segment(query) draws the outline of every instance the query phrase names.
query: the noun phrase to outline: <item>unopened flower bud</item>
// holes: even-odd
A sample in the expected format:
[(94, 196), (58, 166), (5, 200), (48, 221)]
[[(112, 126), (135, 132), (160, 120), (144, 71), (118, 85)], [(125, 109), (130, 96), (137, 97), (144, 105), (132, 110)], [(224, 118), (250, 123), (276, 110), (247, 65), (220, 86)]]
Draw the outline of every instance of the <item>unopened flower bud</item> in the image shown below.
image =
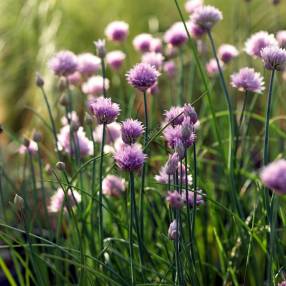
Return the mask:
[(175, 154), (170, 155), (168, 160), (166, 164), (166, 173), (169, 175), (174, 175), (176, 172), (178, 168), (179, 158), (179, 157), (177, 153), (173, 153)]
[(60, 104), (63, 106), (67, 107), (69, 104), (69, 100), (67, 95), (62, 95), (60, 99)]
[(56, 166), (58, 170), (63, 171), (66, 169), (66, 166), (64, 162), (59, 161), (59, 162), (56, 163)]
[(170, 225), (168, 231), (168, 236), (170, 240), (176, 240), (177, 236), (177, 223), (175, 219)]
[(175, 145), (175, 151), (178, 155), (180, 160), (182, 160), (185, 156), (185, 148), (181, 140), (178, 140)]
[(42, 133), (39, 131), (35, 131), (34, 135), (33, 136), (33, 140), (38, 143), (42, 140)]
[(14, 198), (14, 203), (16, 207), (17, 211), (19, 211), (23, 210), (24, 206), (24, 200), (21, 196), (20, 197), (17, 193)]
[(94, 42), (94, 43), (96, 47), (98, 57), (103, 58), (105, 58), (106, 54), (106, 49), (105, 40), (100, 39)]
[(52, 169), (50, 164), (46, 164), (45, 169), (45, 170), (48, 175), (52, 175)]
[(36, 78), (35, 81), (37, 86), (39, 87), (43, 87), (44, 85), (44, 81), (41, 75), (37, 72), (36, 74)]
[(30, 140), (26, 138), (24, 138), (23, 143), (24, 146), (28, 148), (30, 145)]

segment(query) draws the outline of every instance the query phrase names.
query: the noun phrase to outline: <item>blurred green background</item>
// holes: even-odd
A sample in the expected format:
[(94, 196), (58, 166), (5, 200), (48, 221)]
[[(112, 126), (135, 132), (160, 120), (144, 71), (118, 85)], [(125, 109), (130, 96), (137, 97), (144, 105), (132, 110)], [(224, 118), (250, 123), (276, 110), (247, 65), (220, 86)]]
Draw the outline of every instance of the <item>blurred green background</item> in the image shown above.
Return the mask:
[[(132, 49), (132, 39), (136, 34), (144, 32), (163, 33), (174, 21), (178, 21), (179, 17), (173, 0), (65, 0), (60, 1), (52, 0), (6, 0), (0, 2), (0, 69), (1, 73), (0, 80), (0, 123), (4, 123), (12, 132), (20, 132), (24, 126), (28, 126), (32, 119), (26, 106), (34, 106), (40, 112), (46, 112), (40, 95), (34, 85), (34, 76), (36, 71), (40, 71), (48, 84), (51, 80), (51, 75), (46, 66), (47, 61), (52, 54), (61, 49), (69, 49), (77, 53), (88, 51), (94, 52), (93, 41), (104, 36), (104, 28), (112, 20), (124, 20), (130, 24), (130, 34), (127, 49), (131, 54), (132, 63), (138, 62), (139, 58)], [(235, 44), (241, 49), (245, 40), (251, 33), (261, 30), (276, 32), (277, 27), (286, 29), (285, 13), (286, 9), (286, 0), (282, 0), (279, 6), (273, 6), (270, 0), (254, 0), (247, 2), (243, 0), (214, 0), (205, 2), (216, 6), (223, 11), (224, 19), (214, 31), (216, 42), (221, 45), (224, 41)], [(180, 4), (183, 10), (185, 0), (181, 0)]]

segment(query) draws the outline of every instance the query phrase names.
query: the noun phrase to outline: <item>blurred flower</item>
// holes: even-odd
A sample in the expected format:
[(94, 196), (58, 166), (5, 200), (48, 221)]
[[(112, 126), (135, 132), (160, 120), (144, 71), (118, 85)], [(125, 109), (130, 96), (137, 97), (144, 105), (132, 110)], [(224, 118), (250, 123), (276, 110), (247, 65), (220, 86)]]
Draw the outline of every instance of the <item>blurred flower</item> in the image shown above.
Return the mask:
[(136, 65), (127, 73), (126, 77), (127, 76), (128, 83), (137, 89), (143, 92), (144, 92), (149, 88), (155, 84), (160, 74), (155, 68), (148, 64), (144, 63), (140, 63)]
[(117, 42), (121, 42), (125, 40), (127, 38), (129, 31), (129, 26), (126, 22), (122, 21), (114, 21), (110, 23), (109, 23), (106, 28), (105, 30), (105, 34), (109, 40)]
[(168, 176), (171, 175), (175, 175), (176, 172), (178, 168), (178, 164), (180, 159), (178, 154), (177, 153), (173, 153), (175, 154), (169, 155), (169, 158), (167, 162), (166, 163), (165, 167), (165, 171)]
[[(58, 188), (55, 194), (54, 193), (50, 199), (50, 202), (48, 206), (48, 211), (51, 213), (56, 213), (60, 212), (62, 207), (65, 202), (65, 195), (63, 190), (61, 189), (63, 188)], [(81, 202), (81, 196), (78, 192), (74, 190), (72, 191), (69, 189), (67, 192), (67, 202), (66, 202), (70, 207), (74, 207), (76, 204)], [(67, 208), (65, 207), (64, 206), (64, 211), (67, 212)]]
[(261, 50), (266, 47), (271, 46), (278, 46), (278, 43), (275, 38), (273, 34), (269, 34), (269, 33), (264, 31), (260, 31), (252, 35), (245, 43), (245, 49), (244, 49), (247, 54), (254, 57), (254, 58), (261, 57)]
[(183, 108), (184, 108), (184, 116), (189, 117), (190, 120), (192, 124), (194, 124), (198, 121), (198, 117), (194, 107), (190, 104), (188, 104), (186, 103)]
[(184, 24), (181, 22), (176, 22), (165, 32), (164, 39), (165, 42), (175, 47), (178, 47), (182, 45), (187, 42), (188, 38), (187, 32), (186, 32)]
[(263, 78), (260, 73), (256, 72), (255, 71), (254, 69), (246, 67), (240, 69), (238, 73), (235, 73), (231, 75), (231, 85), (236, 88), (240, 91), (244, 92), (247, 91), (257, 93), (261, 93), (263, 92), (265, 88), (264, 86), (264, 82)]
[(182, 124), (182, 123), (184, 119), (184, 110), (182, 107), (178, 106), (173, 106), (175, 107), (171, 107), (168, 111), (166, 111), (164, 115), (165, 115), (165, 120), (166, 124), (169, 123), (174, 127), (178, 125)]
[(178, 155), (180, 160), (182, 160), (185, 156), (186, 153), (185, 152), (186, 150), (184, 145), (182, 141), (183, 140), (177, 140), (176, 144), (175, 142), (175, 147), (174, 149), (175, 151)]
[(61, 76), (65, 76), (65, 77), (74, 73), (77, 69), (78, 65), (77, 60), (77, 56), (73, 53), (70, 51), (60, 51), (53, 57), (49, 60), (49, 66), (50, 68), (56, 75)]
[[(80, 156), (83, 157), (87, 156), (92, 154), (93, 150), (93, 146), (92, 141), (89, 140), (86, 135), (83, 129), (83, 127), (79, 127), (76, 131), (70, 131), (70, 125), (66, 125), (60, 129), (60, 132), (57, 137), (58, 139), (58, 147), (61, 152), (62, 150), (66, 153), (70, 155), (74, 155), (76, 151), (74, 150), (78, 150)], [(72, 139), (71, 141), (71, 136), (73, 136), (73, 141)], [(75, 149), (74, 143), (75, 144), (77, 149)]]
[(41, 75), (41, 74), (37, 72), (36, 74), (35, 81), (36, 85), (39, 87), (43, 87), (44, 85), (44, 80)]
[(153, 38), (151, 42), (151, 44), (150, 51), (153, 52), (158, 53), (162, 53), (162, 43), (161, 39), (157, 38)]
[(19, 148), (18, 150), (19, 154), (24, 154), (29, 153), (33, 155), (35, 155), (38, 151), (38, 145), (35, 141), (31, 140), (26, 140), (26, 143), (22, 144)]
[(237, 50), (235, 46), (228, 44), (224, 44), (220, 46), (218, 50), (218, 56), (221, 61), (226, 64), (230, 62), (231, 60), (239, 55), (239, 51)]
[(278, 286), (286, 286), (286, 280), (284, 281), (283, 281), (280, 283), (278, 283)]
[(124, 179), (121, 178), (113, 175), (108, 175), (103, 179), (102, 183), (102, 187), (103, 193), (104, 195), (113, 197), (117, 198), (121, 196), (122, 192), (125, 191), (126, 184)]
[(285, 69), (286, 63), (286, 50), (277, 47), (273, 47), (269, 46), (271, 47), (267, 47), (261, 50), (261, 57), (264, 63), (266, 69), (273, 70), (282, 71)]
[(135, 144), (131, 145), (127, 145), (123, 146), (115, 153), (114, 158), (116, 163), (119, 168), (125, 171), (132, 172), (141, 169), (147, 156), (143, 153), (142, 148)]
[(179, 209), (183, 206), (184, 202), (182, 197), (179, 192), (175, 191), (173, 192), (169, 191), (167, 196), (166, 199), (166, 200), (171, 208), (178, 209)]
[(128, 120), (123, 121), (121, 127), (121, 129), (122, 139), (125, 144), (130, 144), (128, 145), (134, 144), (139, 137), (143, 134), (144, 130), (143, 124), (140, 121), (131, 119), (126, 119)]
[[(121, 134), (121, 125), (117, 122), (112, 122), (106, 126), (106, 134), (105, 143), (108, 144), (114, 144), (117, 139), (120, 138)], [(101, 143), (102, 139), (103, 127), (102, 125), (98, 125), (95, 129), (93, 133), (94, 138), (95, 142)]]
[[(208, 75), (213, 76), (219, 73), (219, 68), (218, 66), (215, 58), (211, 58), (213, 59), (210, 59), (208, 63), (206, 64), (206, 68)], [(223, 67), (223, 62), (220, 62), (220, 65), (222, 69)]]
[(113, 103), (111, 99), (112, 98), (110, 98), (98, 97), (95, 102), (89, 104), (89, 110), (92, 116), (96, 118), (98, 124), (109, 124), (116, 120), (117, 116), (119, 115), (120, 109), (119, 105), (117, 103)]
[(20, 211), (24, 209), (24, 199), (20, 196), (17, 194), (16, 194), (13, 201), (16, 209), (18, 211)]
[(111, 68), (111, 69), (115, 70), (119, 70), (121, 67), (126, 57), (125, 53), (119, 50), (118, 51), (116, 50), (117, 51), (112, 51), (108, 53), (107, 52), (106, 59), (107, 63)]
[(277, 5), (282, 1), (280, 0), (271, 0), (271, 1), (273, 5)]
[(82, 75), (87, 77), (97, 72), (100, 68), (101, 63), (100, 58), (90, 53), (85, 53), (78, 55), (78, 65), (77, 69), (80, 73)]
[(70, 123), (74, 123), (79, 125), (79, 119), (77, 113), (75, 111), (71, 111), (73, 112), (67, 114), (67, 116), (63, 116), (61, 119), (61, 124), (63, 125), (67, 125), (69, 124), (69, 120), (72, 122)]
[(75, 72), (67, 77), (68, 83), (71, 85), (75, 86), (79, 86), (81, 83), (81, 79), (82, 81), (81, 75), (80, 73), (76, 71), (77, 72)]
[(278, 31), (276, 35), (276, 39), (278, 42), (280, 48), (286, 48), (286, 30), (282, 30), (284, 31)]
[(286, 160), (282, 159), (273, 162), (268, 165), (261, 170), (260, 176), (262, 183), (268, 188), (280, 195), (282, 195), (286, 194)]
[(202, 7), (204, 2), (204, 0), (187, 0), (185, 4), (185, 9), (188, 14), (193, 14), (197, 9)]
[(64, 162), (60, 161), (56, 163), (56, 168), (61, 171), (65, 171), (66, 170), (66, 166)]
[(162, 54), (160, 53), (151, 52), (147, 52), (142, 55), (142, 63), (145, 63), (150, 65), (154, 67), (158, 70), (160, 70), (162, 66), (164, 58)]
[[(192, 207), (194, 207), (195, 203), (194, 205), (195, 194), (194, 191), (188, 191), (188, 193), (185, 191), (183, 191), (182, 194), (182, 198), (185, 204), (188, 204)], [(196, 199), (196, 205), (198, 206), (204, 204), (204, 201), (201, 190), (197, 190)]]
[(165, 62), (163, 66), (163, 69), (165, 73), (166, 73), (169, 78), (175, 78), (177, 71), (176, 65), (174, 61), (172, 60), (168, 60), (170, 61)]
[(105, 86), (105, 90), (109, 90), (109, 80), (105, 78), (104, 82), (102, 76), (91, 76), (84, 84), (83, 82), (82, 89), (83, 93), (91, 95), (101, 95), (103, 92), (103, 82)]
[(136, 51), (143, 52), (141, 53), (149, 52), (151, 48), (151, 44), (153, 39), (152, 35), (145, 33), (144, 33), (137, 35), (133, 40), (133, 45)]
[(177, 238), (177, 224), (176, 220), (173, 220), (169, 227), (168, 232), (168, 236), (170, 240), (176, 240)]
[(206, 5), (208, 6), (203, 6), (195, 10), (195, 11), (192, 16), (191, 21), (196, 25), (206, 30), (211, 30), (216, 23), (223, 19), (223, 17), (221, 11), (216, 8), (212, 6)]
[(190, 21), (188, 25), (188, 30), (192, 38), (197, 39), (201, 38), (202, 36), (206, 34), (207, 30), (196, 24), (191, 21)]
[(158, 82), (157, 82), (147, 90), (147, 92), (148, 94), (153, 95), (159, 94), (160, 90), (158, 84)]
[(94, 46), (95, 45), (98, 57), (102, 59), (103, 58), (105, 58), (106, 52), (106, 43), (104, 39), (98, 39), (98, 40), (94, 42)]

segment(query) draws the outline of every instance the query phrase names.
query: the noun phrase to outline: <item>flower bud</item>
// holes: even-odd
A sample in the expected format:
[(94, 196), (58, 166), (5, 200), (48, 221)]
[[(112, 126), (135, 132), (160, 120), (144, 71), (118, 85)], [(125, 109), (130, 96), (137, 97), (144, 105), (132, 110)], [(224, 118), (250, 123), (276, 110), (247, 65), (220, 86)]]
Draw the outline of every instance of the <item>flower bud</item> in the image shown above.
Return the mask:
[(170, 225), (168, 231), (168, 236), (170, 240), (175, 240), (177, 237), (177, 223), (175, 219)]
[(26, 138), (24, 138), (23, 140), (23, 144), (27, 149), (30, 145), (30, 140)]
[(46, 164), (45, 169), (45, 170), (48, 176), (49, 174), (49, 176), (52, 175), (52, 169), (50, 164)]
[(106, 54), (106, 51), (105, 40), (100, 39), (94, 42), (94, 43), (96, 47), (98, 57), (103, 58), (101, 59), (105, 58)]
[(20, 197), (17, 193), (14, 198), (14, 204), (16, 207), (17, 211), (20, 211), (24, 209), (24, 200), (21, 196)]
[(181, 140), (177, 140), (176, 144), (175, 145), (175, 151), (178, 155), (180, 160), (182, 160), (185, 156), (185, 148)]
[(39, 87), (43, 87), (44, 85), (44, 81), (41, 75), (39, 75), (41, 74), (37, 72), (36, 74), (36, 78), (35, 81), (37, 86)]
[(179, 155), (177, 153), (173, 153), (175, 154), (170, 155), (168, 160), (166, 164), (166, 173), (169, 175), (174, 175), (176, 172), (178, 168), (179, 159)]
[(66, 166), (64, 162), (59, 161), (59, 162), (56, 163), (56, 166), (58, 170), (63, 171), (66, 169)]
[(69, 100), (67, 95), (62, 95), (60, 99), (60, 104), (63, 106), (67, 107), (69, 104)]
[(33, 140), (37, 143), (39, 143), (42, 139), (42, 133), (39, 131), (35, 131), (34, 135), (33, 136)]

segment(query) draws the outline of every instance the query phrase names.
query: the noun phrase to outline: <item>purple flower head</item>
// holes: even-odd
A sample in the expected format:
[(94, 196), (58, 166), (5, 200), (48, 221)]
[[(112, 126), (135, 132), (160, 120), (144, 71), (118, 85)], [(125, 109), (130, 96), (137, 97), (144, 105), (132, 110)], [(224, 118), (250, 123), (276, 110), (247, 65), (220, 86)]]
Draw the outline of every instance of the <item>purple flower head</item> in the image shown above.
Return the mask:
[(284, 48), (285, 50), (286, 46), (286, 30), (282, 30), (284, 31), (278, 31), (276, 35), (276, 39), (278, 42), (280, 48)]
[(163, 68), (164, 71), (170, 79), (175, 78), (175, 77), (177, 73), (177, 68), (175, 62), (172, 60), (168, 60), (170, 61), (165, 62)]
[(176, 107), (172, 107), (167, 111), (166, 111), (164, 115), (165, 115), (165, 119), (166, 123), (169, 123), (174, 127), (178, 125), (182, 124), (182, 123), (184, 119), (184, 108), (183, 108), (179, 106), (174, 106)]
[(286, 280), (284, 281), (282, 281), (282, 282), (277, 285), (279, 286), (286, 286)]
[(201, 0), (187, 0), (185, 4), (185, 9), (187, 13), (191, 15), (192, 14), (198, 9), (202, 7), (203, 6), (203, 2), (205, 1)]
[(105, 80), (104, 81), (102, 76), (92, 76), (82, 85), (82, 89), (83, 93), (96, 96), (101, 95), (103, 92), (103, 83), (105, 87), (105, 91), (109, 89), (109, 80), (105, 78)]
[(122, 21), (114, 21), (110, 23), (109, 23), (106, 28), (105, 30), (105, 34), (109, 40), (117, 42), (121, 42), (125, 40), (127, 38), (129, 31), (129, 26), (126, 22)]
[(220, 46), (218, 50), (218, 56), (221, 61), (226, 64), (230, 62), (231, 60), (239, 55), (239, 51), (237, 50), (235, 46), (228, 44), (224, 44)]
[(135, 144), (131, 145), (127, 145), (123, 146), (115, 153), (114, 158), (118, 167), (123, 170), (126, 171), (131, 172), (136, 171), (141, 169), (147, 156), (144, 154), (141, 147)]
[(168, 232), (168, 236), (170, 240), (176, 240), (177, 238), (180, 234), (179, 232), (177, 236), (177, 221), (175, 220), (173, 220), (169, 227)]
[(162, 43), (161, 39), (157, 38), (153, 38), (151, 42), (151, 44), (150, 51), (153, 52), (158, 53), (162, 53)]
[(184, 113), (185, 117), (188, 117), (189, 118), (191, 123), (194, 124), (198, 121), (198, 117), (194, 107), (190, 104), (185, 104), (184, 107)]
[(69, 125), (65, 125), (65, 126), (61, 128), (60, 132), (57, 137), (58, 141), (58, 147), (60, 151), (64, 151), (67, 154), (72, 155), (76, 154), (77, 151), (75, 149), (74, 144), (71, 144), (71, 136), (73, 136), (73, 143), (74, 141), (81, 157), (85, 157), (90, 155), (92, 154), (93, 146), (92, 141), (89, 140), (86, 135), (83, 129), (83, 127), (79, 127), (76, 131), (71, 132), (70, 130), (70, 126)]
[(171, 208), (178, 209), (179, 209), (183, 206), (184, 202), (182, 197), (180, 193), (176, 191), (173, 192), (169, 191), (167, 196), (166, 199), (166, 200)]
[[(217, 75), (219, 72), (219, 68), (218, 66), (215, 58), (212, 58), (206, 65), (206, 69), (208, 74), (211, 76)], [(223, 63), (221, 60), (220, 63), (221, 68), (223, 68)]]
[(107, 53), (106, 58), (107, 63), (111, 68), (111, 69), (115, 70), (119, 70), (121, 67), (126, 57), (125, 53), (122, 53), (124, 52), (117, 50), (119, 51), (114, 51)]
[(49, 66), (52, 70), (57, 76), (65, 76), (65, 77), (72, 74), (76, 71), (78, 66), (77, 57), (75, 54), (70, 51), (60, 51), (53, 57), (49, 60)]
[(35, 141), (31, 140), (27, 140), (27, 144), (22, 144), (19, 148), (18, 150), (19, 154), (23, 154), (30, 153), (31, 155), (35, 155), (38, 151), (38, 145)]
[(94, 44), (96, 48), (97, 54), (99, 58), (104, 58), (106, 54), (106, 44), (105, 39), (98, 39), (98, 40), (94, 42)]
[(174, 127), (170, 126), (168, 126), (163, 132), (164, 137), (167, 142), (169, 147), (171, 148), (175, 148), (176, 143), (178, 140), (182, 140), (181, 133), (181, 126), (178, 125)]
[[(105, 143), (109, 145), (114, 144), (119, 137), (120, 139), (121, 133), (121, 125), (117, 122), (112, 122), (106, 126), (106, 132)], [(103, 125), (98, 125), (95, 129), (93, 133), (94, 141), (99, 143), (103, 142), (102, 141)]]
[(82, 79), (81, 74), (78, 72), (74, 72), (74, 73), (68, 76), (67, 77), (68, 83), (71, 85), (76, 86), (80, 86)]
[(130, 144), (128, 145), (134, 144), (139, 137), (143, 134), (144, 130), (143, 124), (140, 121), (131, 119), (128, 119), (124, 121), (123, 120), (121, 128), (122, 138), (122, 139), (125, 144)]
[(185, 118), (181, 126), (181, 136), (183, 141), (184, 141), (188, 140), (191, 136), (194, 130), (194, 126), (192, 122), (191, 123), (190, 118)]
[(119, 105), (115, 103), (111, 102), (111, 98), (98, 97), (95, 102), (89, 104), (89, 110), (92, 116), (94, 116), (99, 124), (109, 124), (116, 120), (117, 116), (119, 115), (120, 109)]
[(177, 153), (179, 157), (180, 160), (182, 160), (185, 156), (186, 149), (182, 141), (183, 140), (178, 140), (175, 144), (175, 153)]
[(261, 50), (261, 57), (264, 63), (266, 69), (270, 70), (274, 70), (281, 71), (285, 70), (286, 62), (286, 50), (276, 47), (271, 46), (273, 47), (267, 47)]
[[(63, 190), (64, 189), (58, 188), (55, 194), (54, 193), (50, 199), (50, 201), (48, 207), (48, 212), (51, 213), (56, 213), (60, 212), (63, 204), (64, 204), (65, 200), (65, 194)], [(70, 188), (68, 192), (67, 191), (67, 196), (68, 204), (72, 207), (74, 207), (76, 204), (81, 202), (81, 196), (77, 191), (73, 190), (71, 192)], [(64, 209), (65, 212), (67, 212), (66, 206)]]
[(151, 49), (151, 44), (153, 39), (152, 35), (145, 33), (144, 33), (137, 35), (133, 40), (133, 45), (136, 51), (143, 52), (141, 53), (149, 52)]
[(141, 59), (142, 63), (144, 63), (149, 64), (149, 65), (154, 67), (158, 70), (160, 70), (162, 66), (164, 58), (162, 54), (160, 53), (150, 52), (148, 52), (143, 54)]
[(78, 65), (77, 69), (83, 76), (87, 76), (87, 77), (95, 73), (100, 69), (100, 65), (101, 63), (100, 58), (97, 57), (90, 53), (85, 53), (78, 55)]
[(180, 159), (178, 154), (177, 153), (173, 153), (175, 154), (169, 155), (169, 158), (167, 162), (166, 163), (165, 167), (165, 171), (167, 175), (174, 175), (176, 172), (178, 168), (178, 164)]
[(203, 6), (199, 8), (193, 13), (191, 21), (196, 25), (206, 30), (211, 30), (216, 23), (223, 19), (223, 17), (221, 11), (216, 8), (212, 6), (206, 5), (208, 6)]
[(274, 35), (264, 31), (260, 31), (252, 35), (245, 43), (245, 49), (244, 49), (247, 54), (255, 58), (260, 58), (261, 56), (261, 50), (266, 47), (271, 46), (278, 46), (278, 43), (275, 38)]
[(102, 187), (103, 193), (104, 195), (117, 198), (120, 197), (125, 190), (126, 184), (125, 185), (125, 180), (119, 177), (112, 175), (108, 175), (103, 179), (102, 183)]
[(149, 88), (153, 86), (157, 81), (158, 77), (160, 74), (155, 68), (148, 64), (144, 63), (140, 63), (136, 65), (127, 73), (126, 77), (127, 76), (128, 83), (137, 89), (143, 92), (144, 92)]
[[(193, 191), (187, 191), (189, 192), (183, 191), (182, 194), (182, 198), (185, 204), (189, 204), (189, 206), (194, 207), (195, 204), (194, 203), (195, 195)], [(204, 204), (204, 201), (201, 190), (197, 190), (196, 199), (196, 205), (198, 206)]]
[(191, 21), (188, 24), (188, 30), (192, 38), (197, 39), (201, 38), (202, 36), (206, 34), (207, 30), (196, 24)]
[(268, 165), (261, 170), (260, 176), (262, 183), (268, 188), (280, 195), (282, 195), (286, 194), (286, 160), (282, 159), (273, 162)]
[(188, 38), (184, 25), (182, 22), (177, 22), (171, 26), (166, 32), (164, 36), (164, 41), (169, 44), (176, 47), (182, 46), (183, 44), (187, 42)]
[(240, 91), (244, 92), (247, 91), (257, 93), (261, 93), (263, 92), (265, 88), (264, 86), (264, 82), (263, 78), (260, 73), (254, 71), (256, 70), (247, 67), (243, 67), (245, 68), (240, 69), (238, 73), (235, 73), (231, 75), (231, 85), (236, 88)]

